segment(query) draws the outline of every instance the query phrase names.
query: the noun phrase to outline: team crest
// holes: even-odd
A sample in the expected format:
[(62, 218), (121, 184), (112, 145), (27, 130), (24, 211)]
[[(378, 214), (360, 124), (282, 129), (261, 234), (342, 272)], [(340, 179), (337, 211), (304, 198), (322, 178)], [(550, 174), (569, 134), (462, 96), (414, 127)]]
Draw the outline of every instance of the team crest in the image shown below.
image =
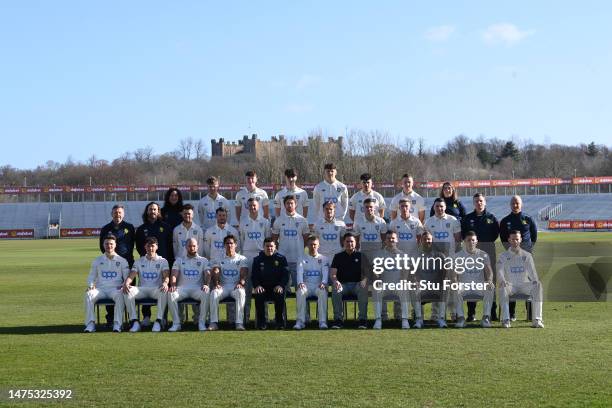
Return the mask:
[(120, 266), (120, 262), (118, 260), (116, 263), (117, 268), (118, 267)]
[(124, 231), (125, 234), (128, 234), (129, 232), (127, 228), (125, 228)]
[(275, 260), (274, 263), (275, 266), (279, 266), (279, 262)]
[(156, 269), (160, 269), (161, 265), (160, 264), (156, 264)]
[(341, 187), (337, 187), (337, 191), (339, 194), (342, 190), (342, 188)]
[(202, 264), (201, 261), (199, 261), (196, 263), (199, 268)]
[(320, 259), (318, 259), (318, 264), (322, 264), (322, 260)]
[(523, 262), (526, 261), (526, 256), (522, 256), (522, 260)]
[(450, 228), (450, 223), (446, 223), (446, 228)]
[(164, 228), (162, 227), (160, 227), (160, 232), (163, 232), (164, 230)]
[[(487, 224), (491, 224), (494, 222), (490, 219), (487, 219)], [(473, 225), (473, 220), (471, 222)]]
[(522, 224), (525, 225), (527, 225), (528, 224), (526, 220), (522, 220)]

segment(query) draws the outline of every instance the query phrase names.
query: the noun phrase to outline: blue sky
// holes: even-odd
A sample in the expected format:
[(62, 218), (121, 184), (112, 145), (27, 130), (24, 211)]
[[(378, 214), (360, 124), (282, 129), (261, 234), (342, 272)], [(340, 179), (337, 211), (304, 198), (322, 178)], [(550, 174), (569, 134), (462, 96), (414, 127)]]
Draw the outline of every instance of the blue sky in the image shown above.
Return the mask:
[(329, 136), (343, 135), (347, 129), (383, 130), (398, 138), (424, 138), (429, 146), (438, 146), (457, 135), (530, 139), (539, 143), (575, 144), (583, 141), (610, 144), (612, 133), (612, 2), (515, 1), (389, 2), (187, 2), (117, 2), (0, 2), (0, 138), (0, 164), (29, 169), (51, 160), (63, 162), (69, 157), (82, 162), (93, 154), (107, 160), (148, 145), (158, 154), (176, 149), (180, 139), (191, 137), (208, 141), (213, 138), (238, 139), (244, 134), (258, 133), (263, 139), (280, 134), (300, 138), (319, 127)]

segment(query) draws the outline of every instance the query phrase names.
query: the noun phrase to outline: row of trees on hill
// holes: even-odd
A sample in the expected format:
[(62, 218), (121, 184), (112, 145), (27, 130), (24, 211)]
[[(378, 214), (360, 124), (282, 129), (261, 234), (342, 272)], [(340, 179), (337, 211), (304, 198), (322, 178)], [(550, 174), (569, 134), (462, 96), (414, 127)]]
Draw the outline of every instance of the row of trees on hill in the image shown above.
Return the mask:
[(219, 176), (223, 183), (241, 183), (246, 169), (255, 169), (263, 182), (283, 182), (283, 171), (292, 166), (299, 172), (301, 182), (318, 182), (321, 178), (323, 163), (336, 162), (340, 180), (357, 181), (360, 173), (371, 172), (377, 180), (396, 180), (404, 173), (411, 173), (419, 180), (435, 180), (507, 178), (558, 177), (612, 175), (612, 157), (607, 146), (593, 143), (572, 146), (562, 145), (544, 145), (518, 139), (508, 140), (480, 137), (473, 139), (461, 134), (439, 148), (429, 145), (425, 139), (395, 138), (383, 131), (350, 130), (345, 134), (342, 151), (330, 148), (324, 141), (322, 130), (313, 130), (303, 149), (284, 147), (269, 148), (259, 153), (258, 158), (239, 156), (224, 158), (208, 157), (203, 140), (185, 139), (180, 141), (176, 150), (169, 153), (157, 153), (150, 147), (144, 147), (133, 152), (127, 152), (112, 161), (102, 160), (93, 155), (85, 163), (69, 159), (62, 163), (51, 161), (34, 169), (26, 170), (6, 166), (0, 167), (0, 185), (10, 186), (33, 185), (104, 185), (204, 183), (209, 175)]

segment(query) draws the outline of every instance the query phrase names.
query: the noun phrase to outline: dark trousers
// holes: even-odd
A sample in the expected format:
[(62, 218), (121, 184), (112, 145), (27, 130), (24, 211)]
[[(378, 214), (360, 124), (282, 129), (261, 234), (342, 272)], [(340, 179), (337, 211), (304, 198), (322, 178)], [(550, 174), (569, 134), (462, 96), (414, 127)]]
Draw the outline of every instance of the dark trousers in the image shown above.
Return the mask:
[(260, 327), (265, 325), (265, 315), (266, 301), (273, 301), (275, 310), (275, 319), (277, 326), (284, 326), (285, 324), (284, 317), (286, 304), (285, 303), (285, 292), (279, 294), (279, 293), (274, 292), (273, 287), (264, 287), (264, 293), (254, 295), (255, 299), (256, 314), (257, 322)]
[[(468, 300), (467, 305), (468, 316), (475, 316), (475, 314), (477, 302), (469, 301)], [(491, 320), (497, 320), (497, 305), (495, 301), (493, 301), (489, 316)], [(486, 315), (486, 311), (484, 314)]]

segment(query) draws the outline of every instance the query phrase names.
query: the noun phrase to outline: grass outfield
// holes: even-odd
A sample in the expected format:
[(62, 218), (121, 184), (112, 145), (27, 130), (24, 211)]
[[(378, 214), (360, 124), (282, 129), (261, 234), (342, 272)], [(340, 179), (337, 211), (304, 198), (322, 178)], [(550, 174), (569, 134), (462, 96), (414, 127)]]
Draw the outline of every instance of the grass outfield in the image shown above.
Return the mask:
[[(190, 325), (181, 333), (108, 333), (83, 334), (83, 295), (89, 264), (98, 253), (95, 240), (0, 241), (0, 340), (4, 348), (0, 358), (0, 406), (6, 404), (7, 389), (73, 389), (73, 406), (302, 406), (306, 407), (327, 406), (425, 406), (429, 407), (448, 406), (612, 406), (612, 308), (605, 302), (548, 302), (544, 304), (545, 330), (533, 330), (526, 321), (517, 321), (510, 330), (492, 328), (400, 330), (395, 327), (379, 331), (346, 329), (338, 331), (225, 331), (199, 333)], [(542, 234), (541, 243), (562, 249), (551, 261), (539, 266), (544, 282), (564, 267), (569, 271), (578, 263), (588, 263), (612, 253), (612, 234), (600, 233)], [(524, 307), (516, 307), (520, 318), (524, 317)], [(288, 313), (295, 314), (292, 302)]]

